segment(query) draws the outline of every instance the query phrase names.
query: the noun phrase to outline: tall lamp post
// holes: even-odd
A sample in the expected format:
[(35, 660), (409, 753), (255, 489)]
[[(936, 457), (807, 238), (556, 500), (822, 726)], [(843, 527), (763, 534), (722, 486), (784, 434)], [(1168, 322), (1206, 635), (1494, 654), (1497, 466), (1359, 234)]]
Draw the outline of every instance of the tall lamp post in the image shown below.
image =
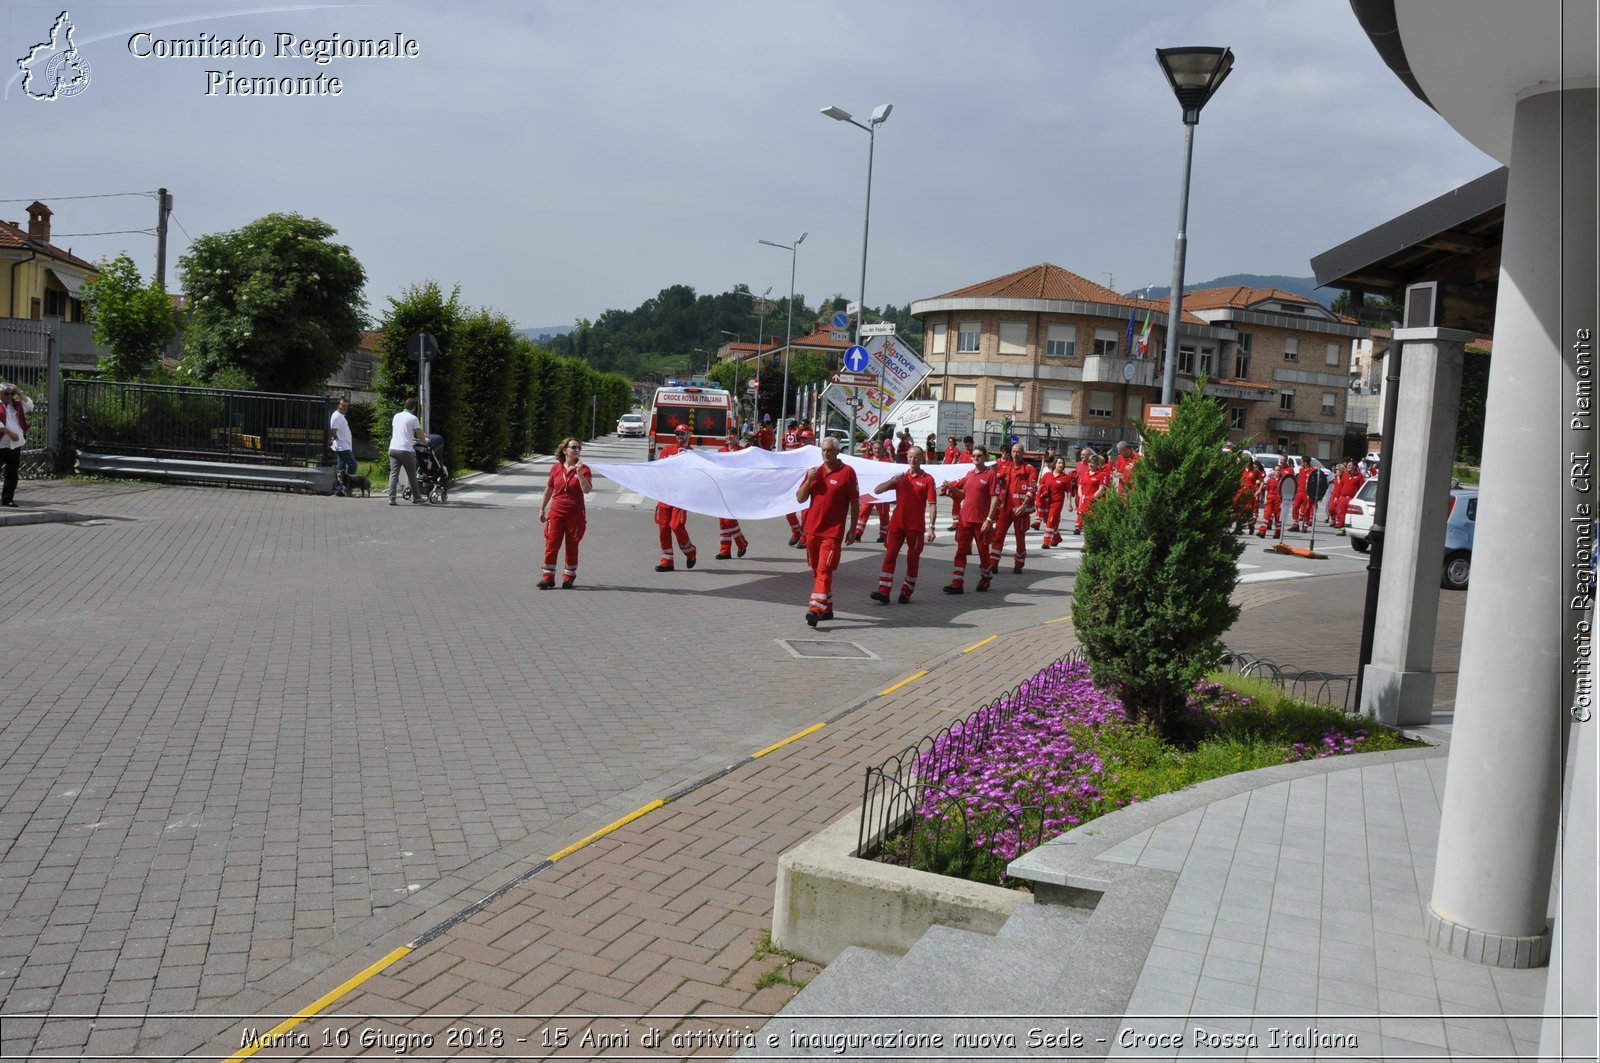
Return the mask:
[[(850, 114), (835, 106), (824, 107), (820, 113), (837, 121), (845, 122), (869, 133), (869, 162), (867, 174), (866, 204), (864, 218), (861, 270), (855, 333), (855, 345), (861, 345), (861, 330), (866, 310), (865, 303), (865, 282), (866, 278), (872, 175), (876, 128), (886, 120), (893, 108), (893, 104), (884, 104), (875, 108), (866, 124), (854, 120)], [(853, 452), (854, 418), (852, 414), (851, 430), (847, 434), (847, 450)]]
[(737, 345), (742, 342), (742, 333), (725, 330), (719, 330), (722, 335), (733, 337), (735, 347), (732, 360), (735, 367), (732, 399), (733, 409), (736, 417), (741, 408), (741, 393), (739, 388), (740, 380), (740, 355), (737, 349)]
[(1185, 156), (1181, 189), (1178, 232), (1176, 237), (1162, 381), (1162, 404), (1172, 404), (1175, 399), (1177, 354), (1186, 252), (1186, 230), (1194, 130), (1201, 111), (1231, 71), (1234, 59), (1231, 49), (1214, 47), (1182, 47), (1156, 50), (1157, 57), (1182, 108), (1185, 127)]
[(791, 251), (791, 284), (788, 305), (788, 321), (784, 357), (783, 389), (779, 429), (780, 435), (787, 424), (787, 405), (789, 382), (789, 362), (792, 344), (795, 274), (798, 246), (802, 244), (808, 234), (804, 231), (790, 246), (760, 238), (757, 243)]

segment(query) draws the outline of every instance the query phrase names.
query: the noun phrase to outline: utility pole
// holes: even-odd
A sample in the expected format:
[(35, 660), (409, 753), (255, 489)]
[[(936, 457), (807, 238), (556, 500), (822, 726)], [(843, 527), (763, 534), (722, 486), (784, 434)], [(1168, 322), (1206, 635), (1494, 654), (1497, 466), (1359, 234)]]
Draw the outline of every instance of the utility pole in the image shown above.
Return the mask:
[(166, 188), (159, 188), (158, 193), (158, 218), (156, 230), (157, 244), (157, 252), (155, 282), (158, 289), (165, 291), (165, 279), (167, 252), (168, 219), (172, 206), (172, 198)]

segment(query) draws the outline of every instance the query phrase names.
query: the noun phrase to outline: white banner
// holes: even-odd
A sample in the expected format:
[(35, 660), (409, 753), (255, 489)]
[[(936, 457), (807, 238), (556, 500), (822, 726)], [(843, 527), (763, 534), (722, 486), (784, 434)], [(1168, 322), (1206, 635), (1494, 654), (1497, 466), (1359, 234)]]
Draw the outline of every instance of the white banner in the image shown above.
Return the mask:
[[(876, 378), (878, 386), (848, 389), (835, 385), (828, 388), (824, 395), (825, 400), (854, 420), (856, 428), (868, 436), (875, 434), (881, 426), (888, 412), (929, 375), (930, 368), (906, 339), (895, 336), (874, 336), (869, 339), (863, 336), (869, 356), (866, 372)], [(848, 401), (853, 393), (862, 400), (860, 407), (852, 408)]]

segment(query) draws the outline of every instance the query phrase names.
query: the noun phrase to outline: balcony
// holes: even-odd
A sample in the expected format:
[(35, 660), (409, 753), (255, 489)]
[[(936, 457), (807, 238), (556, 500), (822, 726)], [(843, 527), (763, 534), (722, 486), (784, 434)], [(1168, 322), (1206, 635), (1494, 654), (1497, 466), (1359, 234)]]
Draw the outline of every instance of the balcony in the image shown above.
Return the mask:
[[(1082, 380), (1086, 383), (1128, 383), (1136, 386), (1151, 387), (1159, 386), (1160, 382), (1156, 374), (1156, 362), (1152, 359), (1132, 359), (1120, 356), (1091, 355), (1084, 359)], [(1128, 377), (1126, 367), (1132, 367), (1132, 375)]]

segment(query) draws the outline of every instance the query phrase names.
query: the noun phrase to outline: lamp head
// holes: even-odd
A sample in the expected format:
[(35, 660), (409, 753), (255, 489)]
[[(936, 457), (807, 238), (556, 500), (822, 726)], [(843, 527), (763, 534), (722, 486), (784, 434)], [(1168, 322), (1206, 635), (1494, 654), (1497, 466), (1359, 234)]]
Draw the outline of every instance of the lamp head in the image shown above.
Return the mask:
[(837, 121), (851, 121), (852, 117), (849, 113), (836, 106), (830, 106), (820, 110), (820, 113)]
[(804, 242), (808, 234), (807, 232), (803, 232), (800, 236), (795, 242), (795, 246), (797, 247)]
[(1185, 125), (1197, 124), (1200, 111), (1214, 94), (1231, 71), (1234, 59), (1231, 49), (1215, 47), (1183, 47), (1156, 50), (1158, 61), (1166, 74), (1183, 111)]
[(884, 104), (876, 108), (873, 112), (871, 118), (871, 124), (875, 125), (880, 124), (887, 119), (893, 108), (893, 104)]

